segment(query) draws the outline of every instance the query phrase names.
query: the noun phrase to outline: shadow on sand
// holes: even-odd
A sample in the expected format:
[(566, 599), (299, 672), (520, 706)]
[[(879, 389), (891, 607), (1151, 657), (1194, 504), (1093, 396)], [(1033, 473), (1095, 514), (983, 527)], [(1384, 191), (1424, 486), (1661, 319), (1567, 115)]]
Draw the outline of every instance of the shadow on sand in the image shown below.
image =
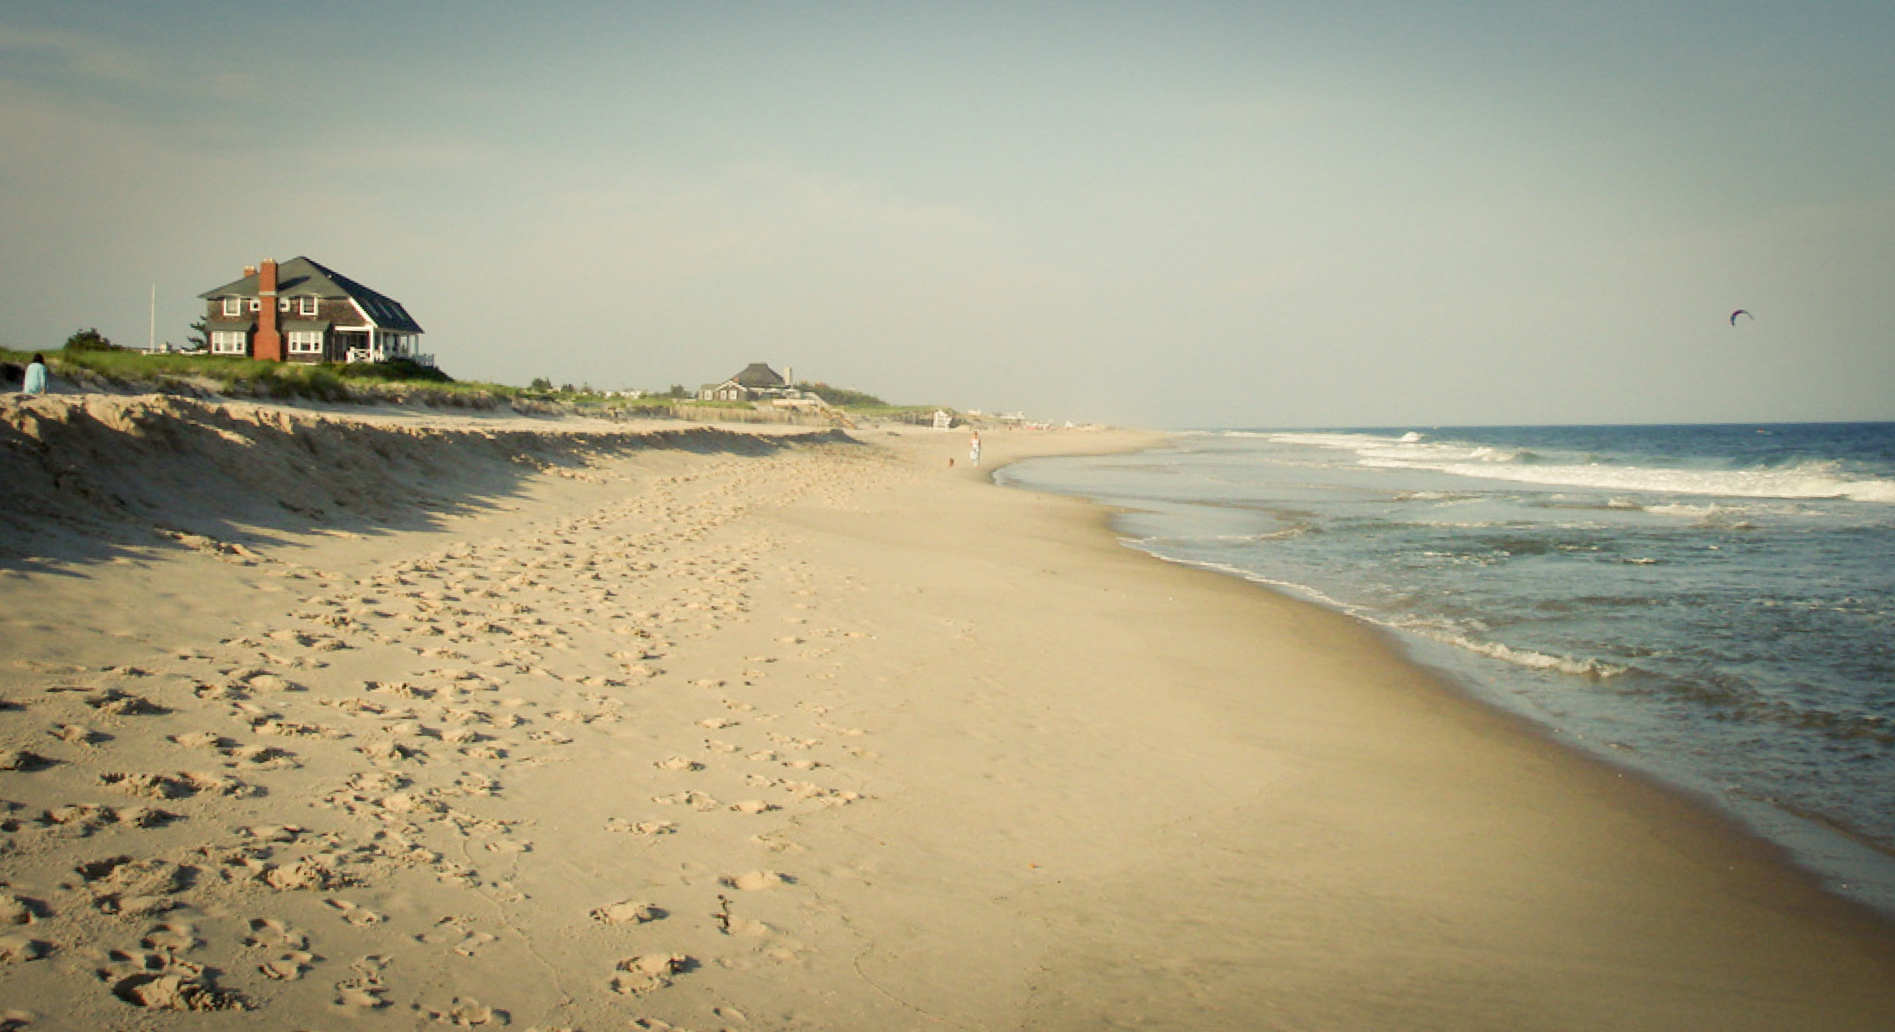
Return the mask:
[(369, 536), (441, 526), (448, 519), (493, 509), (520, 495), (527, 478), (554, 469), (578, 470), (635, 452), (676, 451), (704, 454), (764, 455), (790, 448), (854, 442), (840, 430), (764, 435), (700, 426), (655, 430), (575, 430), (570, 427), (436, 427), (339, 419), (287, 409), (227, 406), (176, 397), (91, 395), (0, 400), (0, 566), (78, 576), (69, 565), (105, 562), (167, 544), (238, 551), (280, 543), (283, 535), (327, 531)]

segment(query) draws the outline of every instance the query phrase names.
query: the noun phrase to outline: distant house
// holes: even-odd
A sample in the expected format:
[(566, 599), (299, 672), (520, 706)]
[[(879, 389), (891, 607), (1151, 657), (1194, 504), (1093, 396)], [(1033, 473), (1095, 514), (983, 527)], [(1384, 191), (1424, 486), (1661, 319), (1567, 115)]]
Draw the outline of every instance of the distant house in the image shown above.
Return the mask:
[(783, 377), (768, 367), (767, 363), (752, 363), (738, 374), (720, 383), (706, 384), (699, 391), (699, 400), (754, 401), (769, 398), (798, 396)]
[(304, 256), (280, 264), (271, 259), (244, 269), (242, 278), (199, 295), (207, 301), (207, 324), (210, 352), (266, 360), (300, 362), (381, 362), (402, 359), (432, 366), (434, 357), (417, 351), (422, 330), (402, 304)]

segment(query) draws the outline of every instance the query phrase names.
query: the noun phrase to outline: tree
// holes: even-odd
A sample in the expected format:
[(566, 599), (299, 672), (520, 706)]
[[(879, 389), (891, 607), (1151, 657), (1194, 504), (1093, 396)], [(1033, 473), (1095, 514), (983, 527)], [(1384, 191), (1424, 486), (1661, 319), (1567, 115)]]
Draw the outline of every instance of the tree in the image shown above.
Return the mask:
[(189, 325), (190, 334), (187, 338), (187, 344), (195, 349), (207, 349), (209, 345), (209, 332), (206, 320), (200, 319)]
[(115, 351), (123, 349), (113, 343), (95, 328), (88, 328), (76, 332), (68, 338), (64, 345), (64, 350), (81, 352), (90, 351)]
[(554, 389), (553, 385), (549, 379), (542, 377), (537, 377), (532, 380), (529, 385), (529, 389), (535, 391), (550, 392)]

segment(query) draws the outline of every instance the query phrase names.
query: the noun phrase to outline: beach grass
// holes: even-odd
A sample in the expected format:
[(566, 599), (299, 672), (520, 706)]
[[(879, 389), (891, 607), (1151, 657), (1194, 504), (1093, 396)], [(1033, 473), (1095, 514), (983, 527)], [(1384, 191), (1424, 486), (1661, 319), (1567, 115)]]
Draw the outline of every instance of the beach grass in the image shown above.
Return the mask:
[[(334, 404), (395, 404), (490, 411), (507, 410), (530, 415), (582, 414), (609, 418), (715, 418), (757, 411), (750, 402), (702, 400), (670, 393), (607, 392), (586, 388), (509, 385), (456, 379), (437, 368), (404, 361), (384, 363), (292, 363), (220, 355), (146, 352), (122, 347), (92, 350), (55, 349), (40, 351), (54, 374), (94, 387), (192, 394), (207, 392), (230, 397), (280, 401), (308, 400)], [(892, 405), (865, 393), (825, 388), (830, 406), (854, 417), (913, 422), (942, 407), (931, 405)], [(0, 361), (23, 367), (35, 352), (0, 349)]]

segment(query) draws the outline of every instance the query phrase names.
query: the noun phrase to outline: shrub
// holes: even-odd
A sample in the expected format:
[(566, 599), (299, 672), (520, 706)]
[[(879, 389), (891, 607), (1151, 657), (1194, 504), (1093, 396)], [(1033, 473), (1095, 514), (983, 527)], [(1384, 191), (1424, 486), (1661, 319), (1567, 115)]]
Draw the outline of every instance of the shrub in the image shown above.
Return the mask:
[(114, 344), (94, 327), (74, 332), (64, 344), (64, 350), (71, 352), (105, 352), (126, 350)]
[(439, 383), (454, 383), (453, 378), (437, 367), (420, 364), (408, 359), (395, 359), (380, 363), (354, 363), (341, 366), (340, 371), (343, 376), (358, 379)]
[(832, 387), (828, 383), (798, 384), (798, 389), (814, 394), (830, 405), (841, 407), (867, 407), (876, 408), (887, 407), (887, 403), (875, 396), (864, 392), (844, 388)]

